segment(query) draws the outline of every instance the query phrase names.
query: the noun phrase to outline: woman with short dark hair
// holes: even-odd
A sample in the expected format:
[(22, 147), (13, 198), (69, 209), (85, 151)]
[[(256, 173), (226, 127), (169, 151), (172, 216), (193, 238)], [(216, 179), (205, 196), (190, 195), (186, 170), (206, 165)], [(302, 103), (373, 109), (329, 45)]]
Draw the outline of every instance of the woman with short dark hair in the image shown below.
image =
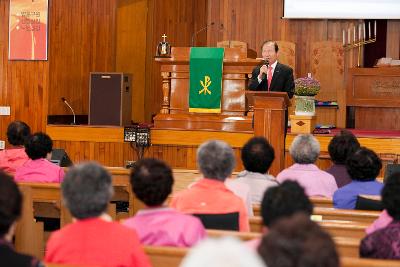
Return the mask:
[(44, 133), (39, 132), (34, 134), (30, 137), (25, 145), (25, 150), (30, 159), (19, 168), (17, 170), (15, 176), (15, 180), (19, 182), (55, 182), (57, 183), (62, 182), (64, 175), (64, 170), (59, 166), (49, 161), (51, 159), (52, 145), (52, 140), (48, 135)]
[(137, 236), (136, 232), (116, 222), (112, 222), (111, 217), (106, 214), (107, 206), (113, 195), (113, 190), (111, 176), (104, 168), (95, 163), (86, 163), (74, 167), (69, 170), (62, 184), (62, 193), (65, 204), (76, 221), (57, 231), (52, 233), (48, 242), (46, 252), (45, 261), (49, 263), (67, 264), (85, 266), (119, 266), (146, 267), (150, 266), (148, 259), (144, 253)]
[(360, 256), (370, 258), (393, 259), (400, 259), (400, 187), (400, 173), (393, 173), (388, 179), (381, 193), (383, 205), (387, 212), (393, 220), (385, 227), (374, 232), (365, 237), (361, 242), (360, 247)]
[(356, 150), (360, 148), (360, 145), (357, 139), (351, 132), (346, 130), (342, 130), (339, 134), (335, 135), (331, 140), (328, 146), (328, 151), (332, 161), (333, 165), (325, 171), (336, 177), (335, 178), (338, 188), (340, 188), (350, 183), (352, 180), (346, 168), (345, 162)]
[(344, 186), (336, 191), (333, 196), (333, 203), (335, 208), (348, 209), (354, 209), (356, 204), (357, 196), (360, 195), (379, 195), (383, 187), (383, 184), (375, 180), (382, 167), (381, 160), (375, 152), (365, 147), (360, 147), (346, 162), (346, 168), (352, 180), (352, 182)]
[(18, 253), (14, 251), (12, 243), (17, 219), (21, 216), (22, 206), (22, 195), (13, 179), (2, 171), (0, 171), (0, 260), (1, 266), (19, 266), (24, 267), (41, 266), (40, 262), (36, 259), (30, 256)]
[(16, 169), (23, 165), (29, 158), (25, 151), (24, 145), (31, 133), (30, 127), (24, 122), (20, 121), (13, 121), (8, 125), (7, 132), (7, 136), (8, 142), (11, 146), (10, 148), (0, 151), (0, 169), (14, 176)]
[(145, 245), (171, 246), (184, 247), (190, 247), (196, 244), (197, 242), (206, 237), (206, 232), (200, 220), (192, 215), (181, 213), (165, 205), (167, 198), (171, 193), (174, 180), (171, 168), (165, 163), (157, 159), (149, 159), (141, 159), (134, 166), (130, 178), (132, 189), (137, 198), (145, 204), (146, 208), (138, 211), (135, 216), (124, 221), (124, 225), (136, 230), (139, 236), (141, 242)]

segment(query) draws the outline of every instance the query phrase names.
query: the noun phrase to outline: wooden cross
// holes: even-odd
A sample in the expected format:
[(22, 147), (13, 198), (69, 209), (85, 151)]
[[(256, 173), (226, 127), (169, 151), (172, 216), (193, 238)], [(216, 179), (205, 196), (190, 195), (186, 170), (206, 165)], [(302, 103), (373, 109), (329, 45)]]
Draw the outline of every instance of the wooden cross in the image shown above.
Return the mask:
[(162, 36), (163, 40), (163, 42), (167, 41), (165, 40), (167, 36), (166, 36), (165, 32)]

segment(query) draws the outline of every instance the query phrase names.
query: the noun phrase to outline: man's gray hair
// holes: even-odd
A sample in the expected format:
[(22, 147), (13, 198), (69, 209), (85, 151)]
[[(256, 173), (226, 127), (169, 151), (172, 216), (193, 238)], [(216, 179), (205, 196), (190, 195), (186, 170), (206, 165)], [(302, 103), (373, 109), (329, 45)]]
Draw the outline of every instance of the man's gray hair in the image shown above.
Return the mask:
[(197, 153), (197, 162), (199, 169), (205, 178), (215, 179), (218, 180), (223, 181), (231, 175), (233, 170), (235, 166), (235, 157), (232, 148), (225, 142), (216, 140), (212, 140), (204, 143), (198, 148)]
[(320, 145), (317, 139), (313, 135), (309, 134), (300, 134), (295, 137), (290, 147), (289, 152), (291, 156), (295, 163), (304, 164), (312, 164), (316, 162), (320, 153)]
[(97, 217), (106, 211), (109, 202), (113, 194), (113, 190), (111, 176), (103, 167), (98, 164), (93, 162), (89, 162), (78, 165), (68, 170), (61, 186), (65, 204), (74, 218), (81, 219)]

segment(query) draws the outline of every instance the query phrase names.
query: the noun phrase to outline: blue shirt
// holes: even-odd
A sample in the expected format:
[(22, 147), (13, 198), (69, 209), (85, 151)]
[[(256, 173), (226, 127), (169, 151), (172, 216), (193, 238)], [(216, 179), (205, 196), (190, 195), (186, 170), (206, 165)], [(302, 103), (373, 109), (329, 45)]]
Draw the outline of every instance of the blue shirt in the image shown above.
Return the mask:
[(335, 192), (333, 195), (333, 204), (335, 208), (346, 209), (354, 209), (356, 204), (357, 196), (362, 194), (365, 195), (379, 195), (383, 187), (383, 184), (374, 180), (375, 181), (369, 181), (365, 182), (359, 181), (353, 181), (337, 190)]

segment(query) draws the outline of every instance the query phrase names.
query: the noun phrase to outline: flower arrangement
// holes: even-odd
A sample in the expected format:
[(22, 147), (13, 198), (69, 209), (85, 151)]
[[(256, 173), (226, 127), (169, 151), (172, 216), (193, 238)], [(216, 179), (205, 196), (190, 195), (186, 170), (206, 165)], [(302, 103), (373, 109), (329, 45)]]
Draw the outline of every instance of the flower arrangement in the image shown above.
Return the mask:
[(317, 95), (320, 90), (320, 83), (318, 80), (314, 79), (311, 77), (306, 77), (302, 78), (299, 78), (295, 80), (295, 95), (300, 96), (313, 96)]

